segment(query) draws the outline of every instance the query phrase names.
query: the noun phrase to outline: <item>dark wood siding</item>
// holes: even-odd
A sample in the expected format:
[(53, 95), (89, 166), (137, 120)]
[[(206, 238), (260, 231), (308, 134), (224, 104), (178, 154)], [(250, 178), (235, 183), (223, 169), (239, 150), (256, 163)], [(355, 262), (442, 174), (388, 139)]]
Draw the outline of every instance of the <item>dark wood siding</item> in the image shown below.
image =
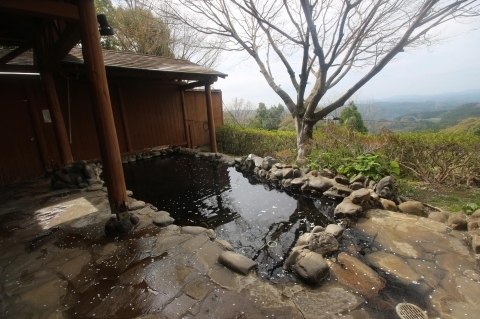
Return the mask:
[[(185, 91), (185, 104), (186, 114), (185, 116), (188, 127), (188, 131), (191, 137), (193, 147), (209, 144), (208, 122), (206, 108), (206, 99), (204, 91)], [(222, 96), (220, 91), (214, 90), (216, 91), (212, 91), (212, 102), (214, 113), (215, 126), (223, 125)]]
[[(185, 133), (185, 122), (190, 129), (189, 134), (195, 146), (209, 144), (209, 136), (206, 109), (205, 91), (184, 91), (186, 115), (184, 120), (181, 99), (181, 91), (171, 86), (163, 86), (157, 82), (149, 80), (126, 80), (119, 78), (109, 79), (109, 88), (116, 129), (121, 152), (127, 153), (126, 133), (121, 114), (120, 99), (122, 99), (133, 151), (139, 151), (157, 146), (172, 145), (187, 145), (187, 137)], [(18, 76), (6, 75), (0, 77), (0, 108), (2, 112), (0, 119), (0, 186), (18, 181), (40, 176), (46, 172), (37, 143), (25, 92), (25, 84), (33, 91), (37, 115), (41, 118), (41, 125), (47, 148), (49, 167), (56, 169), (62, 167), (52, 124), (43, 122), (42, 110), (47, 110), (48, 106), (39, 76)], [(59, 75), (55, 80), (57, 93), (67, 132), (71, 138), (71, 149), (75, 161), (99, 159), (100, 155), (96, 134), (95, 120), (87, 82), (84, 78), (68, 80)], [(212, 91), (215, 126), (223, 124), (221, 91)], [(70, 97), (70, 107), (68, 102)]]
[(186, 143), (186, 138), (184, 132), (180, 90), (147, 83), (138, 83), (128, 82), (126, 83), (121, 83), (122, 95), (125, 109), (127, 124), (129, 128), (131, 142), (134, 150), (140, 150), (153, 147), (172, 144), (181, 145)]
[(0, 186), (22, 180), (27, 178), (38, 177), (45, 173), (45, 169), (40, 155), (39, 148), (33, 126), (21, 77), (12, 76), (8, 77), (0, 75), (0, 109), (1, 113), (0, 136), (0, 148), (1, 152), (0, 161)]

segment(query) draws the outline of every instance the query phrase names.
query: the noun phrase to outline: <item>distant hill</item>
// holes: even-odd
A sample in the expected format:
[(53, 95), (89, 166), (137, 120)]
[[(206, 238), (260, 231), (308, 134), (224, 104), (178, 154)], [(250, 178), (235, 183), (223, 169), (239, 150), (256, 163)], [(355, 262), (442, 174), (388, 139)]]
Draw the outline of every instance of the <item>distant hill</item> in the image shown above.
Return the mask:
[[(467, 119), (472, 118), (476, 118), (480, 119), (480, 103), (467, 103), (450, 110), (441, 110), (417, 112), (404, 115), (394, 118), (393, 121), (385, 121), (382, 125), (386, 128), (393, 131), (400, 131), (404, 132), (424, 130), (440, 130), (455, 126)], [(465, 128), (465, 122), (461, 127)], [(472, 119), (467, 123), (471, 123)]]
[(459, 123), (455, 125), (442, 130), (442, 132), (453, 133), (468, 133), (478, 135), (480, 136), (480, 118), (468, 118), (463, 120)]
[(480, 88), (473, 90), (468, 90), (460, 92), (453, 92), (431, 95), (399, 95), (387, 98), (377, 100), (373, 102), (365, 101), (356, 101), (357, 106), (364, 119), (373, 120), (381, 120), (379, 119), (389, 120), (419, 112), (436, 112), (454, 109), (461, 105), (476, 102), (480, 102)]
[(430, 111), (443, 111), (453, 109), (462, 104), (454, 102), (450, 103), (440, 102), (428, 101), (426, 102), (377, 102), (366, 104), (357, 104), (357, 106), (364, 119), (376, 120), (383, 119), (389, 120), (416, 112), (420, 110), (425, 112)]
[(472, 102), (480, 102), (480, 89), (473, 89), (459, 92), (450, 92), (438, 94), (428, 95), (398, 95), (391, 97), (383, 99), (379, 99), (380, 102), (426, 102), (431, 101), (447, 103), (458, 103), (462, 104)]

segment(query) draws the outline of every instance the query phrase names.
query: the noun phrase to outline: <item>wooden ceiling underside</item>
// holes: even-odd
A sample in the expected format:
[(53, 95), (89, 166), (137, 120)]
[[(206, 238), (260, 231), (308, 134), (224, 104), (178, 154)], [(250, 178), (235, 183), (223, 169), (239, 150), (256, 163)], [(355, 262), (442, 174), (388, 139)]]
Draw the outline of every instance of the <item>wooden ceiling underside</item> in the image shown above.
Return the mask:
[[(0, 54), (0, 72), (31, 73), (51, 72), (80, 73), (85, 73), (83, 62), (78, 59), (80, 63), (74, 63), (71, 57), (62, 62), (73, 48), (80, 42), (79, 17), (77, 0), (0, 0), (0, 46), (11, 49), (8, 53)], [(161, 70), (152, 70), (150, 65), (145, 65), (147, 60), (155, 58), (130, 53), (134, 66), (121, 61), (110, 66), (106, 63), (109, 76), (156, 79), (174, 83), (179, 80), (195, 82), (188, 83), (185, 89), (211, 84), (217, 80), (217, 76), (225, 78), (226, 74), (207, 69), (189, 62), (172, 59), (168, 62), (169, 68)], [(27, 51), (33, 51), (33, 63), (24, 64), (11, 62)], [(107, 55), (114, 56), (114, 52)], [(126, 55), (119, 55), (120, 59)]]
[(80, 40), (80, 35), (78, 27), (79, 17), (77, 6), (75, 0), (0, 0), (0, 45), (13, 48), (13, 52), (5, 56), (0, 57), (0, 71), (7, 71), (12, 68), (6, 66), (8, 62), (29, 49), (34, 51), (34, 67), (24, 68), (29, 71), (49, 71), (59, 65), (61, 61)]

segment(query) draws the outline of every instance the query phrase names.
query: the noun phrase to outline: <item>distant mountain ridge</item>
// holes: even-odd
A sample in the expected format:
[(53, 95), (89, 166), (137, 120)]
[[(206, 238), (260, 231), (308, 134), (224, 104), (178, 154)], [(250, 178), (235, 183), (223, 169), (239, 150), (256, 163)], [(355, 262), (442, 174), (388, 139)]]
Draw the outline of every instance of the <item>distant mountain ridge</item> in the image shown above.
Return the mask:
[(393, 120), (399, 117), (426, 112), (439, 112), (454, 109), (461, 105), (469, 103), (480, 102), (480, 88), (473, 90), (468, 90), (460, 92), (452, 92), (433, 95), (400, 95), (378, 100), (373, 102), (359, 101), (357, 103), (358, 108), (361, 113), (363, 118), (369, 120)]
[(476, 102), (480, 101), (480, 89), (473, 89), (457, 92), (450, 92), (438, 94), (422, 95), (398, 95), (387, 98), (382, 99), (378, 99), (379, 102), (424, 102), (431, 101), (435, 102), (452, 103), (463, 103)]
[[(468, 118), (471, 121), (463, 123), (462, 128), (455, 129), (458, 131), (467, 125), (468, 123), (470, 127), (475, 119), (480, 119), (480, 103), (474, 102), (461, 105), (453, 109), (447, 110), (437, 110), (420, 112), (416, 112), (403, 115), (397, 117), (392, 120), (384, 120), (372, 121), (376, 128), (378, 128), (382, 126), (389, 130), (394, 131), (405, 132), (425, 130), (432, 130), (436, 131), (448, 128), (457, 125)], [(373, 125), (370, 125), (369, 130), (371, 126), (373, 132)], [(369, 126), (367, 119), (367, 127)], [(476, 133), (476, 129), (473, 129)]]

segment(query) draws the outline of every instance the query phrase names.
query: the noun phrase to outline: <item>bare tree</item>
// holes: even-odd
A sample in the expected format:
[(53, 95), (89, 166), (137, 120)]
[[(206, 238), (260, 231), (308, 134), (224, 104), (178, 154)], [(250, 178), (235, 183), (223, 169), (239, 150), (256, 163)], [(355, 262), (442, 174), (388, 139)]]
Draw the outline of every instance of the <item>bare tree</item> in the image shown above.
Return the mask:
[(254, 104), (250, 101), (246, 101), (242, 98), (234, 98), (232, 102), (224, 106), (224, 117), (225, 123), (243, 126), (248, 126), (253, 120), (255, 116), (255, 108)]
[[(215, 68), (221, 60), (221, 56), (223, 44), (222, 40), (218, 37), (201, 32), (178, 20), (172, 15), (167, 4), (168, 0), (155, 0), (154, 9), (157, 14), (169, 29), (170, 33), (170, 48), (176, 58), (199, 64), (209, 68)], [(193, 22), (196, 18), (192, 16), (183, 17)]]
[(145, 54), (157, 55), (173, 57), (172, 49), (170, 49), (171, 39), (170, 31), (164, 21), (153, 13), (153, 8), (152, 3), (146, 0), (123, 0), (120, 5), (114, 11), (111, 22), (116, 32), (115, 37), (118, 43), (119, 49), (129, 51)]
[[(357, 91), (378, 73), (395, 57), (406, 49), (431, 44), (439, 37), (431, 31), (450, 21), (465, 21), (479, 15), (479, 1), (475, 0), (177, 0), (170, 2), (170, 9), (179, 20), (198, 31), (223, 37), (225, 49), (240, 49), (246, 51), (255, 61), (268, 84), (283, 101), (294, 118), (297, 135), (298, 160), (303, 159), (308, 152), (314, 124), (334, 110), (340, 107)], [(322, 108), (317, 108), (328, 90), (332, 89), (352, 70), (358, 68), (369, 68), (368, 72), (337, 99)], [(282, 62), (290, 82), (297, 96), (290, 96), (278, 83), (279, 76), (272, 73), (269, 63), (274, 58)], [(195, 15), (196, 20), (185, 19), (185, 11)], [(309, 93), (305, 92), (309, 81), (313, 82)], [(301, 55), (300, 64), (293, 60), (296, 55)]]
[(104, 48), (148, 54), (165, 56), (185, 60), (211, 68), (215, 67), (219, 63), (222, 51), (220, 39), (201, 32), (171, 17), (165, 0), (116, 0), (114, 5), (111, 0), (95, 0), (96, 6), (99, 13), (107, 14), (110, 23), (115, 32), (115, 37), (102, 40)]

